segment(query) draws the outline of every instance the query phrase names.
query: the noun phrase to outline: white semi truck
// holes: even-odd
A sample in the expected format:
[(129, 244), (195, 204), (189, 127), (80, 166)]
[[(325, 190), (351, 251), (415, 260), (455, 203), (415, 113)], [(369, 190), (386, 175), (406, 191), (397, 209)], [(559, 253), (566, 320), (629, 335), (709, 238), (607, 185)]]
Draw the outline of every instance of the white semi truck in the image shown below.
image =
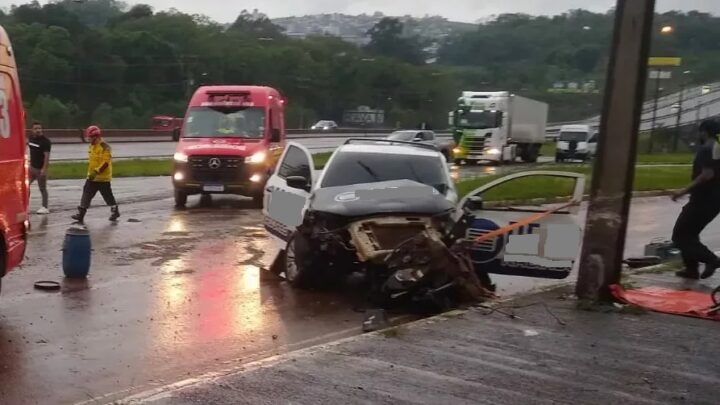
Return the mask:
[(450, 113), (450, 123), (456, 144), (453, 154), (456, 165), (464, 162), (472, 164), (481, 161), (487, 161), (495, 163), (514, 162), (518, 156), (525, 162), (536, 162), (545, 139), (548, 111), (548, 104), (519, 96), (506, 91), (498, 92), (482, 92), (464, 91), (458, 101), (457, 108)]

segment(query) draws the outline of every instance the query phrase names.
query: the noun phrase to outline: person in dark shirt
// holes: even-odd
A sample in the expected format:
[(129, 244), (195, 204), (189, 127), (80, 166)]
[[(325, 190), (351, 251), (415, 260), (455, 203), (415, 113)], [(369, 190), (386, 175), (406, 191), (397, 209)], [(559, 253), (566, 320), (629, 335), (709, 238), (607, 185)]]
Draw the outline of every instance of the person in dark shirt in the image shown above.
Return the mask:
[[(685, 269), (676, 273), (678, 277), (691, 279), (706, 278), (713, 276), (720, 264), (720, 259), (700, 241), (700, 234), (708, 224), (714, 220), (720, 212), (720, 160), (713, 159), (713, 150), (720, 134), (720, 123), (713, 120), (707, 120), (702, 122), (699, 128), (700, 143), (693, 163), (691, 184), (685, 188), (673, 194), (672, 198), (674, 202), (689, 193), (689, 201), (683, 208), (676, 222), (673, 232), (672, 239), (676, 247), (680, 248)], [(699, 263), (705, 264), (704, 272), (699, 275)]]
[(43, 215), (49, 214), (48, 203), (47, 178), (51, 148), (51, 142), (48, 138), (44, 136), (41, 122), (34, 122), (31, 131), (32, 135), (28, 141), (30, 154), (29, 179), (31, 185), (36, 179), (42, 196), (42, 206), (36, 213)]

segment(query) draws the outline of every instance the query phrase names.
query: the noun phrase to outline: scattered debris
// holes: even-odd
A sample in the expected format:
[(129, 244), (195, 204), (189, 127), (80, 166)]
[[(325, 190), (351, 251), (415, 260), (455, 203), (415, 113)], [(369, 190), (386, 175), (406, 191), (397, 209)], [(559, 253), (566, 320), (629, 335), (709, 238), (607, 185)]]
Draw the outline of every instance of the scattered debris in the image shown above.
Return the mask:
[(531, 329), (527, 329), (523, 331), (524, 336), (529, 337), (538, 336), (540, 333), (538, 331)]
[(387, 327), (389, 323), (385, 310), (381, 309), (367, 310), (367, 316), (362, 325), (362, 329), (365, 333), (377, 331), (383, 329)]

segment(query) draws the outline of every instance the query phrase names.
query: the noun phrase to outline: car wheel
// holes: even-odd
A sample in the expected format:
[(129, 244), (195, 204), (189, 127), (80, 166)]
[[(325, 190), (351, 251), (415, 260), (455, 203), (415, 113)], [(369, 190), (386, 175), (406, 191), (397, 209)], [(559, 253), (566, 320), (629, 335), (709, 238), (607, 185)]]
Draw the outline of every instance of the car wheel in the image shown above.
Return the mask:
[(312, 261), (308, 259), (311, 253), (309, 243), (304, 235), (295, 233), (288, 242), (285, 252), (284, 258), (285, 270), (285, 277), (289, 284), (296, 288), (308, 288), (317, 283), (313, 276), (315, 276)]
[(187, 200), (187, 195), (184, 191), (175, 190), (174, 195), (175, 202), (175, 206), (178, 208), (183, 208), (186, 206)]
[(252, 206), (257, 209), (262, 209), (264, 204), (264, 193), (259, 193), (261, 194), (257, 194), (253, 195)]
[(212, 205), (212, 195), (210, 194), (202, 194), (200, 200), (200, 205), (204, 207), (208, 207)]

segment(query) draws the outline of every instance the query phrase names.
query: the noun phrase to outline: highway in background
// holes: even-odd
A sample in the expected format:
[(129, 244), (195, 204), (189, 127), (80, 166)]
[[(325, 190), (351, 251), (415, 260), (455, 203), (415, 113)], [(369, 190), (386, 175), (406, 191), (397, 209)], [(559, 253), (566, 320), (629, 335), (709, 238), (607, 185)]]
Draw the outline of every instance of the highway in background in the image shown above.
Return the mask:
[[(167, 141), (149, 142), (120, 142), (111, 139), (107, 141), (112, 145), (113, 157), (117, 159), (130, 158), (154, 158), (171, 157), (175, 151), (176, 143)], [(362, 133), (352, 134), (337, 134), (333, 133), (320, 136), (291, 136), (288, 140), (298, 142), (304, 145), (314, 153), (328, 152), (333, 150), (350, 138), (355, 137), (370, 137), (380, 139), (387, 135), (366, 135)], [(55, 161), (82, 160), (87, 159), (87, 145), (80, 143), (54, 143), (50, 160)], [(450, 137), (450, 135), (441, 135), (441, 137)]]

